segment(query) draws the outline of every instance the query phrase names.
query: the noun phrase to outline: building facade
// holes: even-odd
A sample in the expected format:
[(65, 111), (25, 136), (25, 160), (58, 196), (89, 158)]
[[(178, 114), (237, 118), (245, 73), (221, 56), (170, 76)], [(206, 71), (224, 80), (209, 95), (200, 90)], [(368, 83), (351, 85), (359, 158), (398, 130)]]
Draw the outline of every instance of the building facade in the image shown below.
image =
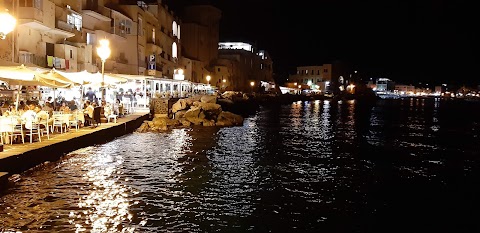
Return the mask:
[(96, 48), (100, 39), (108, 39), (110, 43), (111, 54), (105, 63), (105, 72), (115, 73), (148, 75), (159, 77), (173, 78), (174, 70), (183, 67), (179, 62), (181, 55), (181, 43), (180, 38), (181, 20), (160, 0), (153, 3), (112, 0), (101, 1), (95, 0), (87, 0), (77, 1), (73, 0), (53, 1), (48, 0), (18, 1), (10, 1), (11, 14), (17, 19), (17, 25), (14, 31), (7, 36), (6, 40), (0, 41), (0, 60), (47, 68), (54, 68), (67, 71), (83, 71), (96, 72), (101, 69), (101, 62), (96, 52)]
[[(263, 50), (257, 50), (253, 45), (242, 42), (222, 42), (218, 44), (218, 52), (217, 69), (214, 73), (213, 82), (218, 85), (225, 85), (229, 87), (228, 89), (244, 91), (258, 90), (262, 82), (274, 82), (273, 77), (273, 62), (267, 51)], [(223, 84), (223, 79), (226, 79), (225, 84)], [(251, 86), (253, 81), (254, 87)]]
[(319, 91), (337, 93), (346, 90), (347, 85), (353, 81), (354, 73), (346, 64), (340, 61), (334, 61), (331, 63), (314, 66), (303, 66), (297, 67), (297, 70), (295, 74), (289, 75), (288, 82), (290, 86), (297, 86), (290, 83), (297, 83), (298, 85), (302, 85), (302, 89), (319, 90)]
[(212, 77), (215, 67), (215, 62), (218, 57), (219, 28), (219, 24), (221, 16), (221, 11), (216, 7), (209, 5), (193, 5), (185, 8), (182, 20), (183, 20), (182, 27), (183, 38), (182, 45), (184, 49), (182, 64), (187, 68), (186, 77), (189, 81), (200, 83), (207, 83), (206, 77), (208, 76)]

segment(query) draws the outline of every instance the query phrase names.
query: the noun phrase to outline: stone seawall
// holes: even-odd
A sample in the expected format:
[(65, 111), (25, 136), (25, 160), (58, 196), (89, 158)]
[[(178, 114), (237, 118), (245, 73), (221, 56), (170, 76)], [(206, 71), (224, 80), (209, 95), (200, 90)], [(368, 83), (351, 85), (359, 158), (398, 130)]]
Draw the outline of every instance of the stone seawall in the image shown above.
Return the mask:
[(146, 120), (150, 119), (149, 113), (121, 123), (101, 129), (88, 131), (83, 134), (60, 141), (50, 139), (48, 144), (42, 147), (31, 149), (15, 155), (0, 159), (0, 172), (8, 172), (8, 175), (3, 174), (0, 184), (0, 191), (5, 183), (6, 177), (10, 176), (13, 174), (18, 174), (43, 163), (49, 161), (55, 161), (59, 159), (64, 155), (78, 149), (99, 144), (105, 143), (119, 137), (133, 132)]

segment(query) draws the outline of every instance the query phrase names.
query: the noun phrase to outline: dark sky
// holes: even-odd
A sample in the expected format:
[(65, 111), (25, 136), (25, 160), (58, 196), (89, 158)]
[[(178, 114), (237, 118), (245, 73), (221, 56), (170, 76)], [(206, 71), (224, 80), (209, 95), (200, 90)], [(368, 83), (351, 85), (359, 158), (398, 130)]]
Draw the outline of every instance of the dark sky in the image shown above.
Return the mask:
[[(294, 1), (254, 0), (209, 0), (222, 11), (220, 35), (222, 41), (243, 41), (256, 44), (258, 48), (267, 50), (273, 59), (275, 73), (284, 78), (295, 71), (295, 66), (318, 65), (336, 60), (347, 62), (360, 71), (365, 77), (388, 77), (399, 82), (415, 84), (418, 82), (464, 84), (470, 85), (480, 84), (478, 50), (479, 37), (476, 35), (480, 25), (475, 21), (480, 21), (473, 1), (409, 0), (377, 0), (371, 1), (349, 0), (298, 0)], [(177, 12), (185, 5), (198, 3), (198, 0), (167, 0), (166, 3)]]

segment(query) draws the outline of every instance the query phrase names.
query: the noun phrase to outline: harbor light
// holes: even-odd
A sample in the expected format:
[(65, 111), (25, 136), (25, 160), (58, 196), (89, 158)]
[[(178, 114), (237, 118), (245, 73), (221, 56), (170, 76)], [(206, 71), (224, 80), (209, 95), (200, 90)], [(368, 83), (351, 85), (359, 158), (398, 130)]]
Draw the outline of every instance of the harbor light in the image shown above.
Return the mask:
[(212, 76), (208, 75), (207, 74), (206, 79), (208, 83), (209, 86), (210, 84), (209, 83), (211, 79), (211, 77)]
[(8, 10), (4, 10), (6, 11), (0, 13), (0, 39), (5, 39), (7, 34), (13, 31), (15, 27), (16, 23), (16, 19), (11, 15), (8, 12)]
[(102, 62), (102, 80), (101, 84), (102, 92), (102, 101), (106, 101), (106, 92), (105, 88), (104, 75), (105, 63), (106, 59), (110, 56), (111, 52), (110, 48), (109, 47), (109, 42), (107, 39), (103, 39), (99, 41), (100, 46), (98, 47), (97, 48), (97, 53), (100, 58)]

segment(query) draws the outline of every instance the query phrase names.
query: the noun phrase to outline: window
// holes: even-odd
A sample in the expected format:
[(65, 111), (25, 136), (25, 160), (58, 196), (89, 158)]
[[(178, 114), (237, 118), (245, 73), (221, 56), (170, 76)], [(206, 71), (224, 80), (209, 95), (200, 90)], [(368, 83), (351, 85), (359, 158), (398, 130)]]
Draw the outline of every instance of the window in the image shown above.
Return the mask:
[(262, 62), (260, 65), (260, 69), (263, 69), (264, 68), (264, 64)]
[(155, 43), (155, 28), (152, 28), (152, 42)]
[(312, 76), (314, 74), (314, 70), (312, 70), (311, 72)]
[(222, 69), (218, 68), (218, 72), (222, 71), (220, 70)]
[(87, 44), (91, 45), (95, 44), (95, 34), (89, 33), (87, 33)]
[(74, 51), (70, 50), (70, 59), (74, 58), (73, 57), (73, 52)]
[(72, 12), (70, 12), (67, 16), (67, 22), (68, 24), (73, 26), (76, 30), (80, 31), (82, 27), (82, 16), (76, 13)]
[(115, 33), (121, 35), (127, 34), (131, 34), (132, 23), (133, 22), (127, 19), (117, 19), (118, 23), (116, 26), (119, 29), (118, 32)]
[(177, 58), (177, 44), (174, 42), (173, 41), (172, 48), (172, 56), (173, 58)]
[(317, 75), (321, 74), (320, 73), (320, 70), (317, 70)]
[(180, 25), (178, 25), (177, 32), (177, 38), (180, 39)]
[(141, 17), (138, 17), (138, 19), (137, 32), (139, 36), (143, 36), (143, 21)]
[(327, 73), (329, 71), (326, 69), (324, 69), (324, 73)]
[(308, 74), (308, 70), (305, 70), (305, 74)]
[(172, 26), (173, 36), (177, 36), (177, 23), (174, 21), (173, 20)]

